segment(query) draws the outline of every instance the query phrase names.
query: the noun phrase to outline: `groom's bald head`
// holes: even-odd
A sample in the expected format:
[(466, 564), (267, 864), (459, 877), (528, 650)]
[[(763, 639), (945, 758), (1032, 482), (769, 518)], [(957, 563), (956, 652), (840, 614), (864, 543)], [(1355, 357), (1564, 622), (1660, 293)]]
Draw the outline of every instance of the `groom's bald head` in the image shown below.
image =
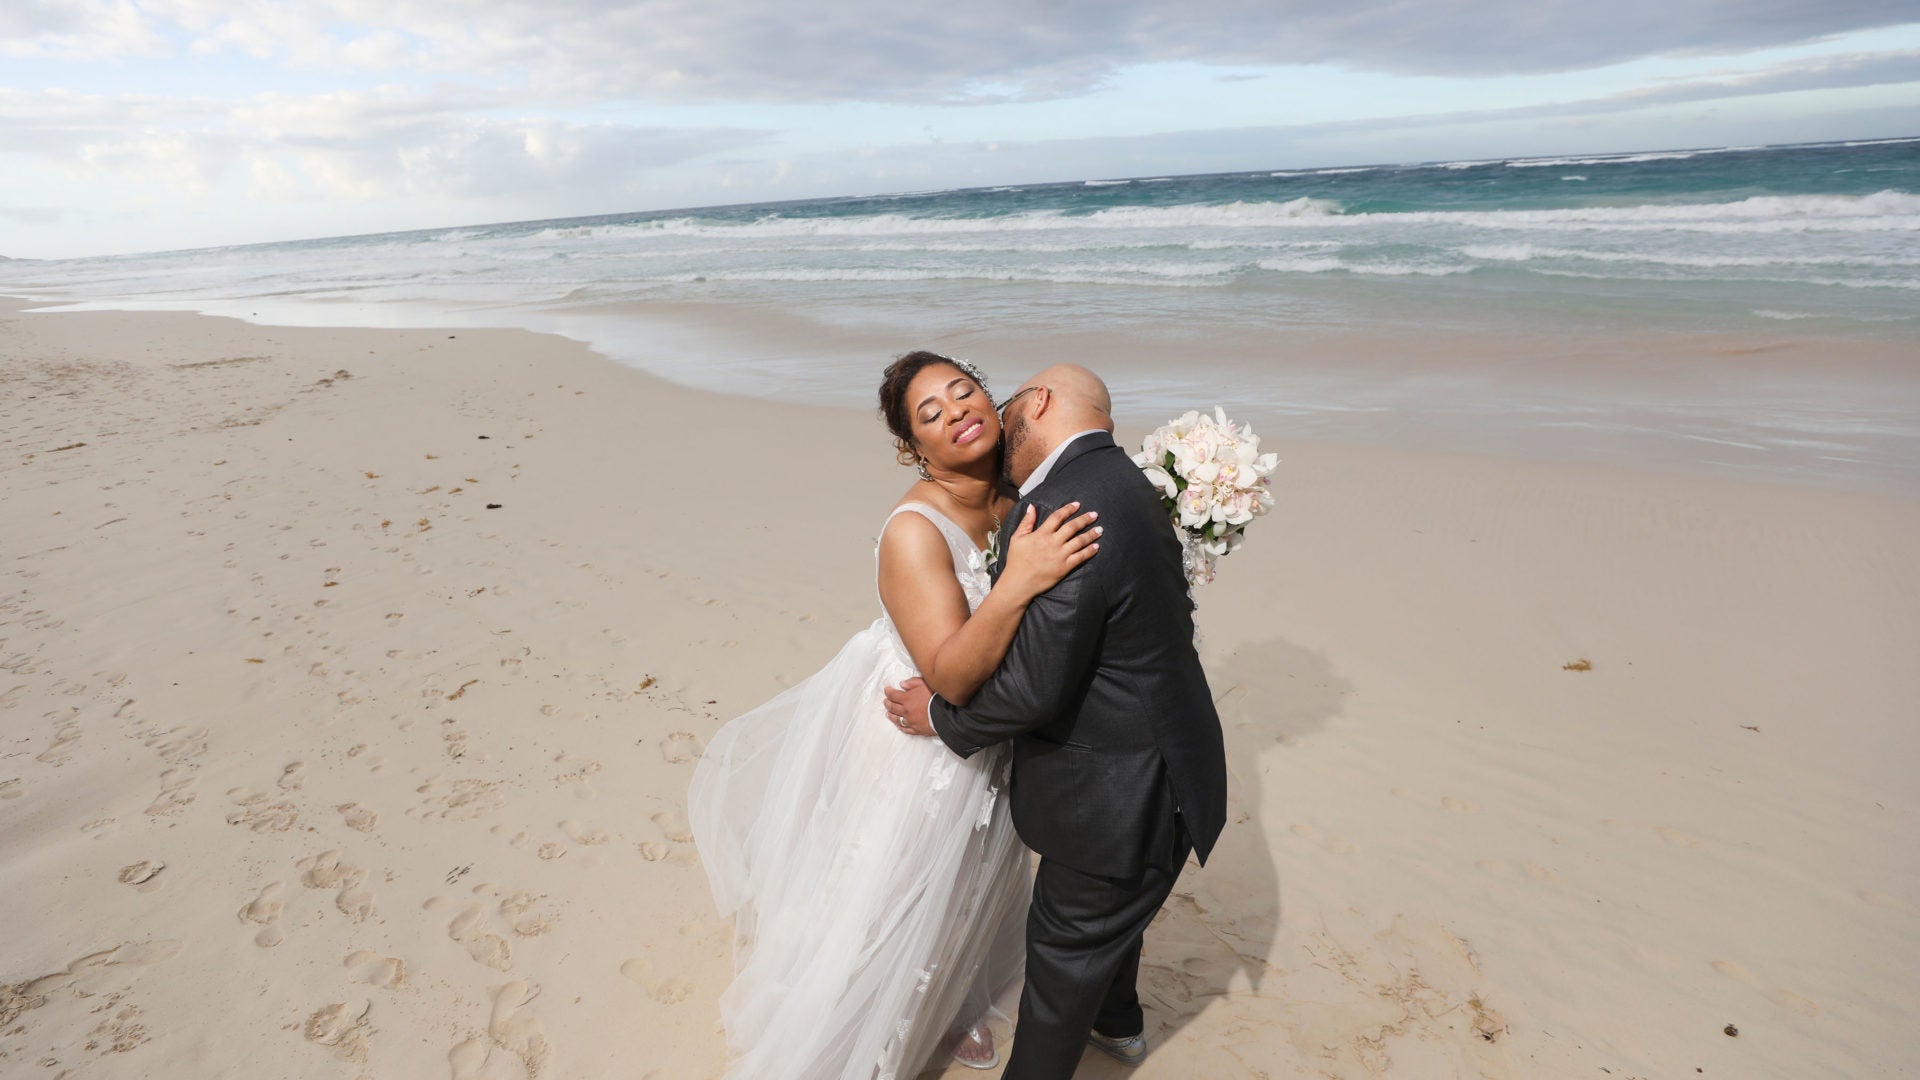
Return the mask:
[(1090, 370), (1077, 364), (1060, 364), (1048, 367), (1023, 383), (1007, 411), (1005, 441), (1005, 471), (1016, 485), (1023, 483), (1057, 446), (1076, 433), (1093, 429), (1113, 431), (1111, 396), (1104, 382)]

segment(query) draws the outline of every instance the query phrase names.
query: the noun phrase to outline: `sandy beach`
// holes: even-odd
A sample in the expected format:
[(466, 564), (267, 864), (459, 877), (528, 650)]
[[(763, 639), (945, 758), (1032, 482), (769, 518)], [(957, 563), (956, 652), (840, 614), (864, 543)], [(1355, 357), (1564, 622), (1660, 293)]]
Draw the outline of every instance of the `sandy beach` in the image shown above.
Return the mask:
[[(692, 764), (717, 726), (809, 673), (874, 616), (872, 538), (908, 479), (871, 414), (705, 393), (660, 381), (560, 338), (515, 330), (294, 330), (178, 313), (33, 313), (0, 301), (0, 868), (0, 1075), (26, 1077), (705, 1078), (725, 1068), (715, 1000), (729, 979), (728, 926), (714, 917), (682, 809)], [(1154, 1055), (1134, 1072), (1089, 1056), (1081, 1077), (1872, 1077), (1920, 1070), (1914, 973), (1920, 970), (1920, 663), (1920, 503), (1913, 498), (1633, 469), (1306, 441), (1266, 428), (1280, 505), (1200, 596), (1204, 655), (1228, 734), (1233, 819), (1208, 867), (1190, 868), (1148, 939), (1142, 982)], [(1163, 417), (1125, 417), (1123, 443)]]

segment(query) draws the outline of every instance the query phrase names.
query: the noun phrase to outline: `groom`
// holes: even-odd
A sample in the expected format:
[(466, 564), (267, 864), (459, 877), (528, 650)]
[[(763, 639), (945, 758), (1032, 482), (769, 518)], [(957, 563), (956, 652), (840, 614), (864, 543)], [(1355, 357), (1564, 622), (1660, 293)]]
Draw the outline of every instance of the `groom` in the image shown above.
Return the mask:
[(1204, 862), (1225, 822), (1226, 774), (1221, 728), (1197, 654), (1181, 549), (1156, 490), (1113, 440), (1108, 389), (1090, 370), (1062, 364), (1039, 373), (1005, 403), (1005, 468), (1022, 496), (1001, 532), (1002, 551), (1029, 504), (1043, 516), (1071, 500), (1099, 513), (1100, 552), (1031, 604), (1000, 667), (963, 707), (932, 694), (918, 678), (887, 692), (888, 710), (904, 731), (939, 737), (962, 758), (1000, 742), (1012, 742), (1011, 816), (1021, 838), (1041, 856), (1028, 917), (1026, 979), (1013, 1051), (1004, 1076), (1012, 1080), (1066, 1080), (1089, 1042), (1129, 1065), (1145, 1057), (1144, 1019), (1136, 988), (1143, 932), (1166, 899), (1191, 850)]

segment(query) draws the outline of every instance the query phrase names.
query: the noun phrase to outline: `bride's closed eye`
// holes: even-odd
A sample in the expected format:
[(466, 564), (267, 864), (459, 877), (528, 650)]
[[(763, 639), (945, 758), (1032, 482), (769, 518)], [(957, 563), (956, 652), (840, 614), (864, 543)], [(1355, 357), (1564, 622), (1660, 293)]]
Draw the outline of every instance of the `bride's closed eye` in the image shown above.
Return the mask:
[[(938, 409), (923, 414), (920, 418), (921, 423), (931, 423), (937, 421), (942, 414)], [(973, 396), (974, 390), (970, 388), (954, 394), (955, 401), (965, 401)]]

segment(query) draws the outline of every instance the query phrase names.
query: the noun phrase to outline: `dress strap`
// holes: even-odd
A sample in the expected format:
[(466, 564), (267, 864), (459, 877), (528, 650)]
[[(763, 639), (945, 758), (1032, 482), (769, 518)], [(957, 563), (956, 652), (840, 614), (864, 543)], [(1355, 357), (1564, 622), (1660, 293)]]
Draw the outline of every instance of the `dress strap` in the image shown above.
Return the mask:
[[(952, 571), (967, 594), (970, 608), (977, 607), (989, 587), (985, 572), (985, 554), (962, 527), (933, 506), (918, 501), (899, 504), (889, 515), (881, 530), (882, 535), (895, 517), (908, 512), (918, 514), (934, 524), (941, 534), (948, 548)], [(878, 600), (878, 568), (879, 542), (876, 538), (875, 548), (876, 566), (876, 596)]]
[(932, 522), (947, 541), (957, 565), (965, 565), (969, 555), (981, 550), (964, 528), (931, 505), (918, 502), (907, 502), (896, 507), (883, 524), (882, 534), (894, 518), (904, 512), (916, 513)]

